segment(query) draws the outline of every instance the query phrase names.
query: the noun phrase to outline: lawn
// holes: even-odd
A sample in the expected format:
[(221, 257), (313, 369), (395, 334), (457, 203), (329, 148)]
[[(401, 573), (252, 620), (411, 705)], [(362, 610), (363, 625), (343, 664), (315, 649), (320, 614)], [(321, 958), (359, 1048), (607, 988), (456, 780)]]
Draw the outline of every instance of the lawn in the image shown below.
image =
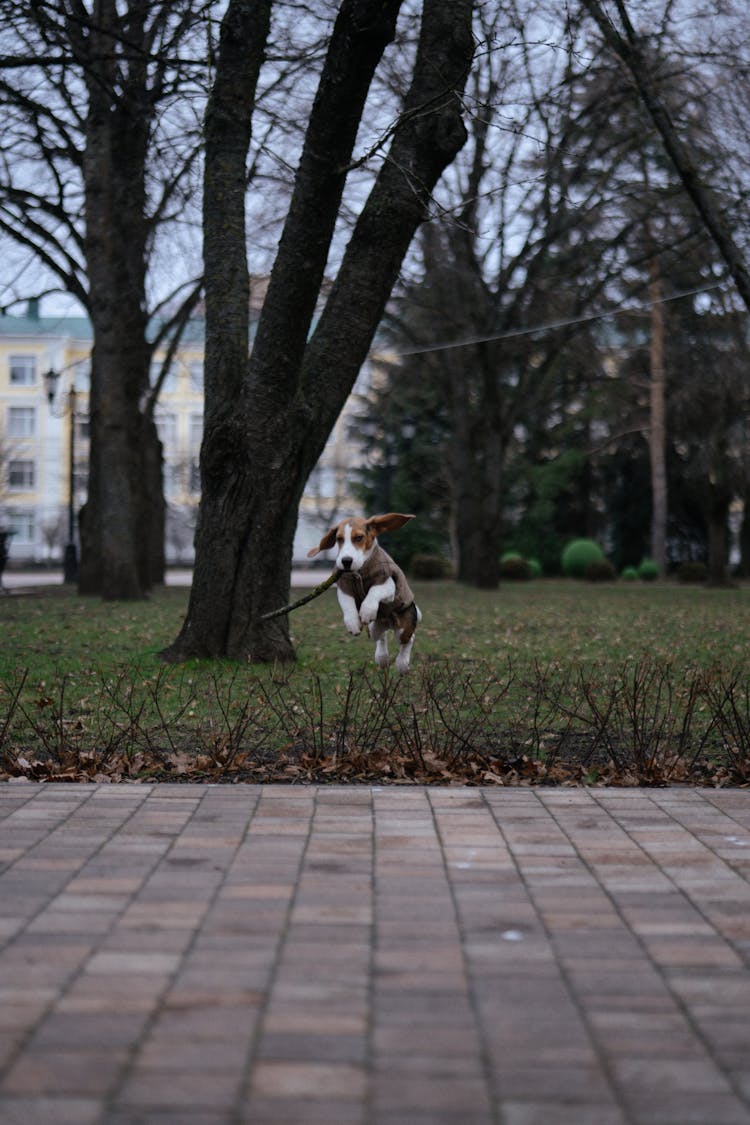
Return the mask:
[(176, 668), (162, 665), (157, 652), (177, 634), (187, 603), (187, 590), (168, 587), (140, 603), (104, 603), (59, 589), (0, 599), (0, 770), (6, 775), (128, 778), (162, 776), (223, 780), (285, 778), (294, 781), (324, 776), (347, 779), (462, 781), (577, 781), (660, 782), (677, 779), (743, 782), (750, 753), (747, 642), (750, 631), (750, 588), (720, 590), (664, 584), (597, 584), (549, 580), (506, 584), (494, 592), (481, 592), (448, 582), (414, 584), (424, 619), (418, 633), (411, 675), (403, 681), (374, 669), (370, 641), (345, 634), (333, 590), (289, 616), (299, 661), (280, 668), (196, 661)]

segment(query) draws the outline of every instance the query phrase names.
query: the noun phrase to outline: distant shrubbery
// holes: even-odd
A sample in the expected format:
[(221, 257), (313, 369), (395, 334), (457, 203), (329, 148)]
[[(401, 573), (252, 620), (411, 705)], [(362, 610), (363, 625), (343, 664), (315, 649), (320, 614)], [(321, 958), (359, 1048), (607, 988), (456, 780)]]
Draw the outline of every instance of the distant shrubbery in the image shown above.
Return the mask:
[(584, 578), (587, 566), (604, 559), (604, 555), (602, 549), (594, 540), (582, 538), (568, 543), (563, 550), (561, 558), (561, 565), (562, 573), (568, 577)]
[(589, 563), (584, 570), (584, 576), (586, 580), (594, 582), (613, 581), (617, 578), (617, 573), (613, 564), (605, 558), (600, 558)]
[(501, 558), (500, 565), (500, 578), (505, 580), (522, 581), (526, 581), (531, 579), (533, 575), (531, 566), (527, 560), (517, 553), (508, 553)]
[(417, 553), (412, 556), (409, 566), (410, 575), (416, 579), (433, 580), (451, 577), (452, 573), (452, 563), (442, 555), (426, 553)]
[(676, 572), (677, 580), (681, 583), (687, 584), (694, 583), (703, 583), (707, 581), (708, 575), (708, 570), (704, 563), (696, 561), (688, 561), (680, 563)]
[(655, 561), (645, 557), (641, 562), (638, 568), (638, 577), (643, 581), (655, 581), (659, 576), (659, 568)]
[(500, 561), (500, 579), (517, 580), (523, 581), (541, 577), (543, 573), (543, 567), (538, 559), (529, 557), (517, 550), (508, 550), (502, 554)]

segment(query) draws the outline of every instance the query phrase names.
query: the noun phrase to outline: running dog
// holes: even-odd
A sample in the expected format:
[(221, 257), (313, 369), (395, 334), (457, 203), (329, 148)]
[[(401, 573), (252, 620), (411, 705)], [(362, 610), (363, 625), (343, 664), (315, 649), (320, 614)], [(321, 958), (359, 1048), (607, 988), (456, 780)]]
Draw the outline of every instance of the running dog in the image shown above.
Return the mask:
[(398, 513), (390, 513), (366, 518), (345, 518), (325, 533), (318, 546), (308, 552), (309, 559), (326, 550), (336, 548), (335, 566), (339, 573), (337, 580), (337, 594), (346, 628), (353, 635), (359, 635), (363, 626), (367, 627), (371, 639), (375, 641), (375, 664), (384, 669), (389, 663), (387, 632), (392, 628), (399, 643), (395, 666), (400, 675), (408, 672), (416, 628), (422, 617), (403, 572), (388, 554), (378, 545), (377, 534), (398, 529), (414, 517)]

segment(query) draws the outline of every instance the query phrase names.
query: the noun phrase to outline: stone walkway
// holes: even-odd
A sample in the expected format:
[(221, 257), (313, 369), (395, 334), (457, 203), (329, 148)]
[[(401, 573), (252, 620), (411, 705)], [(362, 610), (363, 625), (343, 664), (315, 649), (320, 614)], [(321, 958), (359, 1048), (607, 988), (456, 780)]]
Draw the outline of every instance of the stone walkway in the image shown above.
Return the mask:
[(20, 783), (0, 786), (0, 1123), (24, 1125), (220, 1125), (750, 1125), (750, 792), (687, 789), (645, 790), (35, 785)]

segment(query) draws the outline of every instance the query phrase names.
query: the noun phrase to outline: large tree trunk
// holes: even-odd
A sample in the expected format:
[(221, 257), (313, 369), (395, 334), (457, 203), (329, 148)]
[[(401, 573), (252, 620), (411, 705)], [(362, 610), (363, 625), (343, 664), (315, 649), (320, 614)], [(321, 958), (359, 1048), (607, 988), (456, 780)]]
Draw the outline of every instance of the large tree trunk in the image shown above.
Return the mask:
[[(482, 484), (485, 475), (480, 471), (475, 457), (470, 449), (460, 449), (450, 463), (455, 470), (453, 496), (454, 517), (457, 549), (457, 577), (459, 581), (484, 589), (494, 589), (499, 585), (502, 536), (501, 508), (492, 492), (485, 490)], [(495, 483), (499, 489), (502, 479), (500, 471), (495, 474)]]
[(712, 493), (706, 514), (708, 535), (708, 582), (714, 586), (724, 586), (729, 582), (727, 570), (728, 554), (728, 526), (729, 502), (725, 493)]
[[(160, 461), (154, 452), (155, 432), (144, 425), (141, 404), (147, 389), (150, 353), (147, 337), (145, 269), (147, 236), (145, 168), (152, 111), (146, 96), (146, 63), (130, 62), (128, 95), (113, 101), (112, 90), (117, 81), (110, 36), (119, 25), (114, 5), (102, 1), (99, 11), (99, 28), (92, 37), (91, 61), (86, 73), (89, 96), (84, 167), (86, 229), (85, 246), (94, 342), (90, 402), (90, 458), (88, 498), (82, 524), (81, 593), (100, 593), (106, 598), (137, 598), (144, 595), (160, 566), (145, 558), (147, 544), (153, 544), (154, 509), (152, 503), (154, 490), (161, 494)], [(130, 24), (130, 35), (137, 41), (138, 23), (135, 15)]]
[(652, 502), (651, 537), (651, 555), (663, 577), (666, 570), (667, 486), (666, 459), (666, 404), (664, 354), (664, 317), (661, 280), (658, 261), (653, 258), (650, 268), (651, 273), (650, 296), (652, 304), (651, 313), (650, 370), (650, 411), (649, 444)]
[[(466, 367), (452, 363), (450, 375), (451, 412), (455, 429), (450, 448), (452, 496), (458, 550), (457, 561), (457, 577), (460, 581), (485, 589), (495, 589), (499, 583), (503, 512), (502, 489), (507, 452), (507, 428), (502, 409), (503, 397), (498, 374), (481, 344), (477, 356), (468, 360)], [(483, 375), (481, 395), (472, 394), (465, 371), (472, 364)]]
[(729, 463), (727, 448), (723, 441), (711, 442), (712, 435), (708, 434), (707, 439), (712, 449), (711, 463), (708, 468), (705, 490), (704, 511), (708, 536), (708, 580), (711, 585), (718, 586), (727, 585), (729, 581), (728, 568), (728, 535), (729, 513), (733, 490), (730, 486), (728, 467)]
[(153, 418), (148, 414), (142, 414), (140, 422), (141, 436), (139, 449), (141, 470), (138, 476), (136, 498), (141, 523), (137, 535), (137, 567), (142, 588), (145, 592), (155, 585), (163, 584), (165, 580), (166, 561), (165, 556), (166, 510), (163, 488), (163, 450)]
[[(459, 98), (472, 56), (471, 0), (425, 0), (419, 49), (412, 85), (392, 147), (360, 216), (315, 332), (308, 338), (354, 144), (370, 82), (385, 45), (392, 39), (400, 0), (344, 0), (335, 24), (305, 140), (290, 208), (249, 362), (227, 371), (228, 351), (206, 352), (206, 425), (201, 456), (203, 491), (196, 543), (196, 564), (188, 614), (178, 639), (162, 655), (173, 661), (199, 655), (271, 661), (294, 658), (286, 617), (260, 624), (259, 616), (287, 599), (297, 507), (307, 478), (354, 383), (415, 230), (425, 217), (430, 191), (465, 140)], [(221, 94), (230, 119), (238, 110), (231, 98), (230, 73), (238, 84), (248, 75), (241, 37), (252, 43), (258, 24), (248, 20), (250, 5), (233, 0), (224, 21), (240, 18), (236, 56), (223, 39), (207, 126), (206, 243), (207, 338), (216, 330), (209, 323), (213, 301), (227, 300), (229, 268), (244, 284), (246, 269), (242, 199), (237, 195), (228, 214), (229, 185), (221, 197), (214, 177), (239, 185), (245, 161), (237, 129), (232, 134), (229, 158), (214, 127)], [(235, 302), (228, 329), (238, 341), (248, 313)], [(226, 231), (231, 224), (225, 255), (212, 266), (213, 240)], [(247, 84), (243, 111), (250, 109)], [(245, 122), (245, 149), (251, 125)]]
[[(448, 452), (454, 556), (458, 581), (486, 589), (496, 588), (500, 579), (500, 559), (503, 530), (503, 481), (514, 407), (501, 376), (510, 356), (503, 346), (487, 342), (439, 353), (435, 363), (452, 424)], [(427, 297), (439, 318), (450, 312), (450, 332), (458, 338), (491, 333), (498, 322), (495, 301), (485, 282), (475, 248), (476, 210), (480, 172), (478, 168), (486, 157), (483, 126), (479, 124), (467, 202), (457, 226), (426, 228), (423, 237), (425, 272), (429, 287)]]

